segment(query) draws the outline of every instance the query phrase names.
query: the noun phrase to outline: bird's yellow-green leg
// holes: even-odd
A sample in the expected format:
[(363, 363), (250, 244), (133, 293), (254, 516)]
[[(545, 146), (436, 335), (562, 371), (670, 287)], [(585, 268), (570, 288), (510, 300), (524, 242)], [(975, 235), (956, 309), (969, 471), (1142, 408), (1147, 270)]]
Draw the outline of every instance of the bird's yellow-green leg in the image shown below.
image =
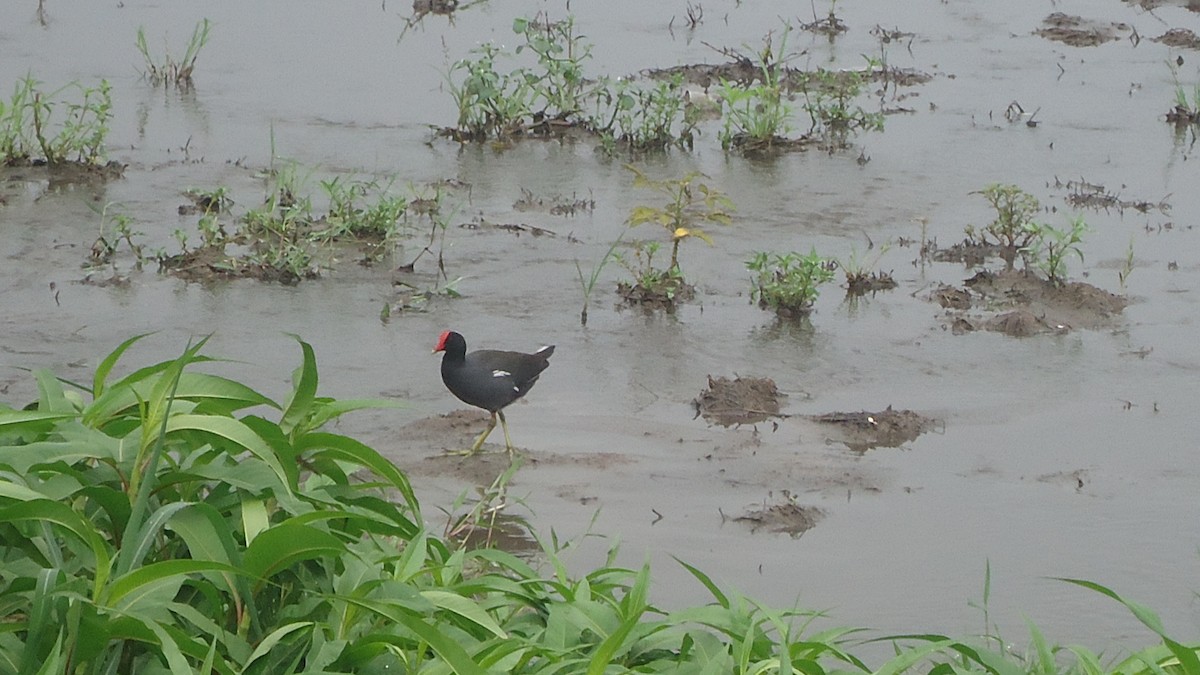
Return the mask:
[(491, 418), (487, 427), (476, 439), (470, 449), (460, 454), (471, 456), (478, 453), (484, 442), (493, 430), (497, 423), (496, 413), (492, 413)]
[(511, 441), (508, 430), (506, 420), (502, 411), (498, 411), (499, 418), (504, 432), (506, 444), (506, 449), (511, 459), (515, 454), (515, 449)]

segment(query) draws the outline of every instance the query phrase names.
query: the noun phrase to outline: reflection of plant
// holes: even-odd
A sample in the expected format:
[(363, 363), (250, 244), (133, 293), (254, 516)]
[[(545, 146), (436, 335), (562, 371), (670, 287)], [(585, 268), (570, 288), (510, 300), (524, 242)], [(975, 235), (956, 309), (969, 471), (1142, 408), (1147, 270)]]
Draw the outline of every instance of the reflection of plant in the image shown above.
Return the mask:
[(1082, 216), (1077, 216), (1071, 219), (1069, 228), (1059, 229), (1047, 224), (1038, 224), (1033, 226), (1034, 240), (1027, 250), (1027, 254), (1037, 267), (1045, 273), (1050, 281), (1057, 285), (1062, 285), (1066, 280), (1066, 259), (1074, 254), (1083, 263), (1084, 257), (1080, 247), (1084, 234), (1090, 230)]
[(757, 301), (760, 307), (769, 308), (784, 316), (801, 316), (810, 313), (819, 294), (819, 286), (833, 280), (835, 263), (819, 256), (813, 248), (808, 255), (802, 257), (799, 253), (776, 254), (757, 252), (745, 267), (755, 274), (752, 278), (752, 301)]
[(170, 84), (182, 89), (190, 88), (196, 60), (200, 51), (207, 43), (212, 23), (206, 18), (196, 24), (182, 59), (178, 62), (174, 60), (169, 51), (165, 52), (161, 60), (156, 60), (150, 53), (143, 26), (138, 28), (136, 43), (137, 49), (142, 55), (146, 66), (145, 77), (155, 86), (162, 84)]
[(968, 241), (986, 245), (995, 245), (999, 247), (1001, 258), (1005, 261), (1007, 269), (1012, 269), (1016, 256), (1033, 242), (1037, 235), (1037, 227), (1034, 218), (1039, 212), (1040, 205), (1037, 199), (1014, 185), (993, 184), (985, 188), (980, 192), (996, 212), (996, 218), (978, 233), (972, 225), (965, 228)]
[(732, 202), (722, 193), (697, 180), (705, 176), (698, 172), (692, 172), (679, 179), (654, 180), (648, 177), (640, 170), (631, 165), (626, 165), (635, 175), (634, 186), (652, 190), (667, 198), (662, 206), (635, 206), (628, 220), (630, 227), (646, 223), (658, 224), (669, 233), (672, 243), (671, 257), (668, 269), (679, 273), (678, 251), (682, 240), (695, 237), (711, 244), (712, 240), (706, 233), (696, 228), (695, 224), (707, 222), (728, 224), (732, 221), (729, 212), (733, 207)]

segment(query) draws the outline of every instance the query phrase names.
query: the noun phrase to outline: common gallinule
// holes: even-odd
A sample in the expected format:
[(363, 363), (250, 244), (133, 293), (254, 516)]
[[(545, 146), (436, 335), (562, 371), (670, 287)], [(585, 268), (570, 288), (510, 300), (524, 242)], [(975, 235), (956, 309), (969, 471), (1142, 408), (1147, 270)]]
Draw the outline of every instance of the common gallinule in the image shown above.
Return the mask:
[(467, 454), (476, 454), (495, 426), (498, 417), (504, 431), (507, 451), (511, 455), (515, 452), (509, 436), (503, 409), (526, 394), (538, 380), (540, 373), (549, 366), (548, 360), (555, 350), (554, 346), (543, 346), (532, 354), (494, 350), (478, 350), (467, 354), (464, 336), (452, 331), (444, 331), (439, 338), (433, 352), (444, 352), (441, 367), (442, 380), (451, 393), (467, 404), (481, 408), (491, 413), (491, 419), (487, 428), (475, 441)]

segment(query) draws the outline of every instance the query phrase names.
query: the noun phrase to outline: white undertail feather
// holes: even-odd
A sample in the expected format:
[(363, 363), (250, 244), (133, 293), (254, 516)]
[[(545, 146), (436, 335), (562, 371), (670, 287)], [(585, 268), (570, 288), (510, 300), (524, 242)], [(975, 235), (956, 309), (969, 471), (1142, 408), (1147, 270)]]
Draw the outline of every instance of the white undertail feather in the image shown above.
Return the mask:
[(543, 352), (552, 348), (552, 346), (548, 345), (540, 347), (538, 350), (536, 350), (535, 354), (540, 354)]

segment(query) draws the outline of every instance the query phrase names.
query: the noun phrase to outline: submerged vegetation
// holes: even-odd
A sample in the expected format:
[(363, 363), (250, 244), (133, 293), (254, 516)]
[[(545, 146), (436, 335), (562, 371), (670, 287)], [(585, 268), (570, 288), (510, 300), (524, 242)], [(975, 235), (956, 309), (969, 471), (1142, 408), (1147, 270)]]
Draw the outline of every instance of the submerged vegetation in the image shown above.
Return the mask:
[(181, 58), (177, 60), (171, 55), (169, 47), (159, 59), (152, 55), (146, 37), (144, 27), (139, 27), (137, 31), (136, 46), (144, 61), (145, 67), (142, 75), (154, 86), (173, 86), (179, 89), (190, 89), (193, 85), (193, 76), (196, 61), (200, 52), (210, 39), (211, 23), (206, 17), (196, 25)]
[(618, 291), (629, 303), (671, 306), (678, 300), (686, 299), (691, 293), (690, 285), (685, 281), (679, 260), (680, 245), (685, 240), (695, 238), (712, 245), (712, 238), (698, 226), (705, 223), (730, 224), (733, 204), (723, 193), (700, 181), (704, 174), (692, 172), (679, 179), (652, 179), (639, 169), (627, 164), (628, 169), (634, 173), (634, 187), (651, 190), (666, 199), (661, 206), (638, 205), (633, 208), (627, 221), (630, 227), (653, 223), (664, 229), (670, 238), (671, 246), (670, 260), (664, 268), (655, 267), (653, 258), (660, 248), (659, 241), (636, 245), (634, 264), (618, 254), (616, 259), (634, 275), (633, 283), (622, 282)]
[[(574, 132), (598, 138), (601, 149), (610, 155), (620, 150), (638, 152), (693, 147), (705, 108), (699, 101), (710, 93), (692, 90), (687, 66), (663, 71), (649, 71), (647, 80), (589, 75), (586, 70), (592, 54), (591, 44), (578, 33), (573, 17), (554, 22), (541, 12), (532, 19), (517, 18), (512, 29), (524, 42), (510, 50), (489, 42), (474, 48), (469, 56), (452, 63), (445, 77), (459, 113), (456, 126), (442, 129), (441, 134), (461, 142), (559, 136)], [(787, 41), (792, 28), (786, 21), (780, 31), (767, 32), (761, 48), (750, 57), (729, 49), (721, 50), (735, 61), (711, 76), (718, 80), (712, 104), (721, 120), (718, 139), (724, 149), (756, 154), (818, 143), (831, 151), (848, 148), (850, 136), (861, 131), (883, 130), (883, 114), (868, 112), (856, 103), (874, 71), (801, 71), (788, 67)], [(802, 138), (788, 138), (795, 108), (789, 101), (796, 92), (804, 96), (803, 110), (810, 116), (810, 132)]]
[(820, 286), (834, 280), (836, 263), (820, 256), (814, 248), (806, 256), (794, 252), (785, 254), (758, 252), (745, 265), (753, 274), (751, 280), (751, 300), (785, 318), (798, 318), (808, 316), (813, 310), (814, 304), (820, 293)]
[(979, 192), (996, 213), (992, 222), (981, 228), (966, 226), (964, 242), (949, 251), (949, 255), (963, 259), (981, 261), (989, 254), (996, 254), (1004, 261), (1006, 270), (1012, 271), (1018, 257), (1022, 259), (1026, 272), (1035, 269), (1042, 272), (1048, 281), (1059, 287), (1066, 283), (1066, 261), (1071, 257), (1083, 258), (1081, 244), (1089, 228), (1081, 215), (1071, 218), (1069, 227), (1058, 228), (1038, 220), (1042, 208), (1037, 198), (1015, 185), (993, 183)]
[[(193, 189), (185, 193), (194, 205), (181, 207), (181, 211), (198, 212), (197, 241), (180, 229), (174, 233), (180, 247), (179, 253), (158, 252), (159, 269), (192, 280), (245, 277), (290, 283), (319, 276), (335, 257), (357, 249), (360, 264), (371, 265), (391, 255), (400, 242), (417, 232), (409, 214), (412, 204), (437, 212), (437, 208), (395, 193), (395, 186), (391, 181), (365, 180), (336, 176), (320, 182), (320, 194), (315, 196), (307, 187), (308, 179), (294, 163), (286, 163), (268, 177), (269, 188), (263, 203), (234, 218), (228, 212), (233, 203), (225, 186), (209, 190)], [(319, 216), (314, 206), (314, 196), (327, 206), (327, 211)]]
[[(69, 383), (44, 370), (36, 370), (37, 399), (21, 407), (0, 406), (0, 525), (6, 545), (0, 596), (7, 620), (0, 636), (0, 673), (306, 673), (441, 672), (471, 673), (622, 672), (967, 672), (1200, 673), (1200, 649), (1169, 637), (1155, 613), (1093, 582), (1063, 579), (1122, 603), (1163, 642), (1110, 664), (1085, 647), (1053, 645), (1030, 623), (1031, 649), (1016, 652), (988, 625), (984, 638), (961, 640), (929, 633), (864, 639), (860, 629), (832, 627), (819, 611), (774, 608), (719, 586), (695, 566), (679, 561), (712, 598), (706, 604), (671, 610), (652, 604), (650, 567), (626, 568), (615, 565), (615, 548), (604, 565), (579, 575), (568, 573), (556, 546), (544, 545), (540, 565), (488, 545), (488, 532), (498, 521), (484, 512), (502, 495), (515, 467), (509, 467), (469, 514), (451, 518), (444, 536), (430, 531), (407, 476), (374, 448), (326, 428), (346, 413), (394, 404), (373, 400), (337, 400), (318, 395), (316, 353), (297, 337), (302, 359), (282, 404), (238, 381), (200, 371), (207, 337), (189, 345), (179, 358), (118, 373), (123, 356), (145, 336), (135, 336), (100, 361), (90, 383)], [(890, 641), (896, 654), (876, 668), (858, 654), (864, 644)]]

